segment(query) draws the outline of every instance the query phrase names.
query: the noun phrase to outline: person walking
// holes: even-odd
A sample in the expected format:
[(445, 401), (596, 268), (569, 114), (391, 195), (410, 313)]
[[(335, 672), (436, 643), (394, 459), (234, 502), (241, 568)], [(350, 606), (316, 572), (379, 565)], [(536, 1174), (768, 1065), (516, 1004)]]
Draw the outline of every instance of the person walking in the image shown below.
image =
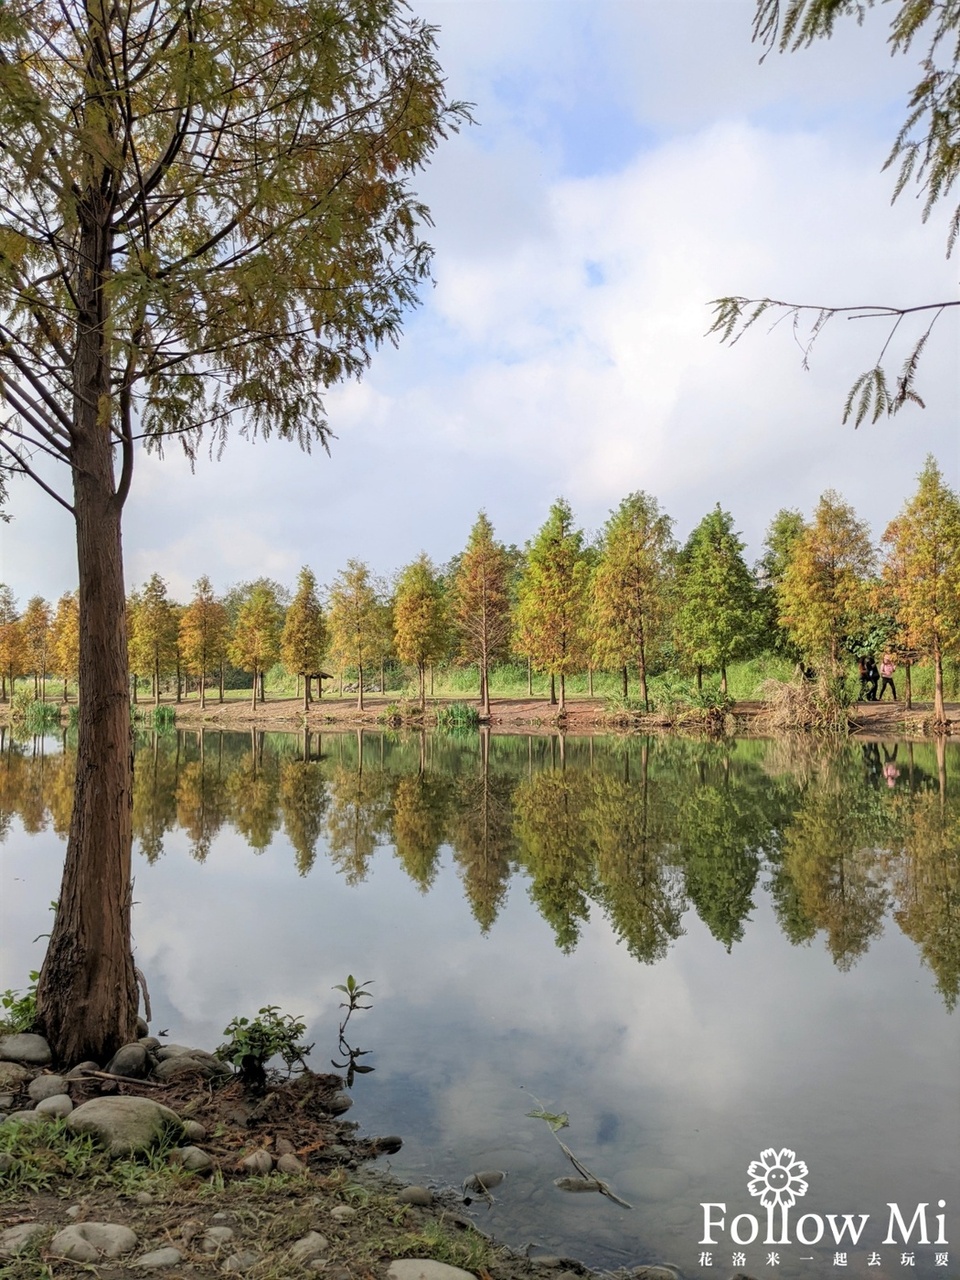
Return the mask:
[(884, 652), (879, 669), (881, 679), (878, 700), (883, 700), (885, 690), (889, 685), (893, 702), (897, 702), (897, 696), (893, 678), (896, 667), (893, 655), (888, 652)]

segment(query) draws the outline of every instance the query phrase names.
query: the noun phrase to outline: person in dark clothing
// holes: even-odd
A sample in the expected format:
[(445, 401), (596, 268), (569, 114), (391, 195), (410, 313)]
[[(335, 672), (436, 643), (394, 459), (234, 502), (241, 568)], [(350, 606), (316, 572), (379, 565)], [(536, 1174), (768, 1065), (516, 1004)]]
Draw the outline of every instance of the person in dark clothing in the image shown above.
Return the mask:
[(879, 679), (879, 674), (873, 655), (868, 655), (858, 660), (858, 669), (860, 680), (859, 700), (875, 701), (877, 694), (877, 686)]
[(869, 688), (867, 695), (867, 700), (872, 701), (876, 701), (878, 696), (877, 691), (880, 678), (880, 673), (873, 655), (869, 655), (867, 659), (867, 677)]

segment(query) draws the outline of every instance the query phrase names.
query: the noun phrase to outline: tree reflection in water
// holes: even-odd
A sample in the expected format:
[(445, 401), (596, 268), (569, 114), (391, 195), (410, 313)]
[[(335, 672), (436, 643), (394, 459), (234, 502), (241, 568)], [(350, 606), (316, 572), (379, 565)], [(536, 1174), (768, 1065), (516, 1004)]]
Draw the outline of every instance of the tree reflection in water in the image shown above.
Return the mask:
[[(404, 735), (360, 729), (353, 734), (237, 734), (172, 731), (138, 737), (133, 802), (136, 849), (150, 864), (163, 856), (165, 836), (180, 828), (193, 856), (203, 862), (222, 829), (233, 828), (258, 853), (283, 833), (304, 877), (319, 857), (328, 857), (350, 884), (362, 883), (379, 851), (392, 852), (418, 890), (427, 894), (448, 860), (455, 867), (479, 929), (489, 931), (518, 876), (563, 950), (573, 950), (592, 911), (601, 911), (632, 956), (644, 964), (661, 960), (695, 914), (727, 952), (745, 938), (759, 883), (769, 890), (780, 927), (794, 945), (821, 936), (836, 966), (850, 969), (891, 920), (915, 944), (950, 1009), (960, 993), (960, 749), (943, 743), (814, 743), (808, 739), (720, 743), (670, 738), (566, 738), (562, 736)], [(26, 832), (67, 830), (75, 755), (72, 739), (18, 739), (0, 729), (0, 843), (16, 819)]]

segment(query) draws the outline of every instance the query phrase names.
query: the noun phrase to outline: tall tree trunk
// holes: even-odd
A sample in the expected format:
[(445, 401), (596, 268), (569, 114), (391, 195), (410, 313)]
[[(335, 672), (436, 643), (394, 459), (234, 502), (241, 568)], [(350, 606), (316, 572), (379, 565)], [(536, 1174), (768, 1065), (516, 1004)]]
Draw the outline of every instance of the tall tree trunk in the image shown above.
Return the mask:
[(638, 654), (638, 670), (640, 686), (640, 698), (645, 712), (649, 712), (649, 704), (644, 641), (641, 635)]
[(699, 662), (696, 666), (696, 685), (698, 692), (702, 692), (703, 676), (703, 665)]
[(724, 664), (721, 667), (721, 690), (725, 698), (727, 695), (728, 691), (727, 670)]
[(944, 700), (942, 653), (940, 634), (935, 632), (933, 640), (934, 684), (934, 719), (937, 726), (946, 724)]
[(67, 680), (64, 676), (62, 691), (62, 701), (66, 704), (68, 701), (68, 693)]
[(254, 709), (257, 703), (258, 681), (258, 673), (255, 665), (253, 672), (252, 685), (252, 696), (251, 705)]
[[(308, 714), (310, 702), (310, 675), (304, 672), (303, 677), (303, 708), (304, 714)], [(298, 675), (298, 683), (300, 678)]]
[(364, 711), (363, 694), (363, 671), (362, 662), (358, 666), (357, 710)]
[(559, 700), (559, 714), (563, 714), (565, 711), (565, 673), (561, 672), (559, 680), (560, 693)]
[(528, 697), (533, 697), (532, 676), (532, 660), (529, 656), (527, 659), (527, 691)]
[(622, 666), (622, 695), (625, 701), (628, 697), (628, 667), (626, 663)]
[(489, 675), (488, 661), (485, 655), (481, 662), (481, 687), (480, 691), (481, 695), (481, 710), (484, 717), (489, 720), (490, 712)]
[(261, 702), (265, 702), (265, 671), (261, 670), (259, 674), (259, 694)]
[(904, 665), (904, 684), (905, 710), (912, 710), (912, 663), (908, 658)]
[(425, 712), (425, 663), (419, 661), (418, 666), (419, 688), (419, 701), (421, 712)]
[(222, 662), (219, 666), (219, 703), (223, 704), (224, 698), (225, 667)]
[(78, 301), (79, 319), (74, 364), (75, 401), (72, 460), (78, 559), (80, 630), (78, 742), (73, 807), (57, 910), (37, 989), (38, 1018), (58, 1064), (70, 1066), (88, 1058), (103, 1063), (120, 1045), (135, 1038), (138, 995), (130, 942), (133, 761), (128, 680), (126, 618), (121, 541), (122, 496), (115, 490), (109, 417), (103, 414), (110, 395), (103, 291), (106, 233), (88, 223), (80, 233)]
[(549, 697), (549, 702), (551, 706), (557, 704), (555, 675), (551, 672), (550, 676)]
[(206, 663), (202, 661), (200, 670), (198, 691), (199, 699), (199, 706), (202, 711), (205, 707), (206, 668)]

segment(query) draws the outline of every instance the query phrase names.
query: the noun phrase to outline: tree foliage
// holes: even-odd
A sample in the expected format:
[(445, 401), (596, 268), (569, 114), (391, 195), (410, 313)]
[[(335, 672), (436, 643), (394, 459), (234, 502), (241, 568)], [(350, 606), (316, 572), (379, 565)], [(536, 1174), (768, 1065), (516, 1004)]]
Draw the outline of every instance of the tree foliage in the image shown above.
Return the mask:
[(682, 650), (694, 665), (721, 672), (726, 693), (726, 666), (736, 658), (747, 656), (756, 647), (759, 622), (757, 588), (743, 556), (744, 544), (733, 529), (733, 517), (718, 506), (694, 528), (679, 558), (677, 587), (678, 599), (675, 626)]
[(920, 475), (917, 491), (886, 530), (883, 541), (887, 548), (882, 574), (896, 597), (896, 616), (909, 649), (917, 649), (932, 661), (934, 669), (934, 719), (941, 724), (946, 720), (943, 686), (943, 661), (946, 654), (960, 651), (960, 499), (945, 483), (941, 472), (931, 455)]
[(418, 673), (420, 707), (425, 707), (425, 673), (427, 665), (441, 658), (446, 651), (449, 633), (447, 605), (443, 586), (426, 553), (421, 555), (401, 572), (394, 591), (393, 614), (394, 648), (401, 661), (416, 665)]
[(35, 696), (44, 697), (44, 681), (49, 665), (51, 653), (51, 628), (52, 616), (49, 603), (40, 596), (34, 596), (28, 602), (20, 622), (23, 638), (26, 670), (34, 675)]
[[(0, 584), (0, 678), (3, 682), (3, 695), (12, 697), (14, 681), (23, 672), (25, 660), (23, 634), (14, 594), (7, 584)], [(9, 679), (9, 694), (5, 685)]]
[(57, 608), (51, 623), (51, 651), (53, 668), (63, 680), (63, 697), (66, 702), (68, 682), (79, 680), (79, 603), (76, 591), (63, 594), (58, 602)]
[[(918, 188), (925, 222), (938, 202), (951, 194), (960, 170), (960, 4), (957, 0), (894, 0), (888, 42), (892, 54), (907, 54), (920, 45), (920, 76), (909, 97), (907, 114), (883, 166), (895, 169), (894, 200), (907, 188)], [(933, 327), (946, 311), (960, 305), (955, 297), (908, 307), (885, 305), (842, 306), (799, 303), (764, 297), (729, 296), (713, 300), (714, 316), (709, 332), (718, 334), (722, 342), (735, 342), (762, 317), (789, 321), (804, 350), (803, 365), (807, 368), (811, 349), (826, 325), (836, 316), (892, 320), (875, 363), (856, 378), (845, 402), (843, 422), (853, 419), (856, 426), (896, 413), (907, 404), (924, 405), (916, 386), (918, 369)], [(832, 35), (838, 19), (853, 16), (860, 24), (877, 0), (756, 0), (754, 37), (770, 50), (793, 51)], [(904, 320), (919, 318), (921, 322), (905, 351), (899, 373), (892, 376), (887, 363)], [(956, 206), (948, 221), (947, 256), (953, 251), (960, 228), (960, 205)]]
[(515, 648), (530, 659), (534, 666), (560, 678), (560, 709), (564, 707), (565, 677), (585, 666), (587, 643), (585, 627), (589, 566), (584, 554), (583, 532), (574, 527), (572, 510), (566, 500), (558, 499), (551, 508), (547, 520), (529, 546), (526, 565), (519, 584), (515, 624)]
[(0, 431), (0, 468), (27, 475), (72, 513), (76, 524), (81, 622), (81, 682), (89, 693), (81, 705), (76, 793), (60, 905), (38, 985), (38, 1015), (58, 1060), (104, 1059), (134, 1034), (137, 994), (130, 942), (130, 808), (129, 715), (121, 526), (139, 439), (158, 449), (172, 437), (193, 457), (205, 433), (216, 451), (229, 430), (325, 444), (324, 388), (362, 371), (379, 343), (395, 340), (431, 258), (421, 230), (429, 214), (410, 189), (410, 178), (466, 111), (446, 100), (431, 29), (394, 0), (266, 0), (253, 6), (222, 0), (118, 0), (12, 0), (0, 9), (0, 364), (7, 416)]
[(480, 671), (480, 698), (485, 716), (489, 714), (489, 668), (491, 663), (506, 656), (511, 638), (510, 559), (505, 547), (495, 539), (493, 527), (485, 512), (481, 511), (472, 529), (453, 578), (452, 593), (453, 620), (459, 636), (460, 656), (463, 661), (476, 663)]
[(241, 603), (228, 647), (228, 656), (235, 665), (252, 674), (252, 705), (256, 705), (261, 675), (279, 659), (281, 634), (284, 620), (283, 609), (275, 593), (266, 582), (256, 582), (252, 586), (246, 599)]
[(308, 709), (310, 698), (310, 677), (319, 672), (328, 641), (326, 618), (318, 595), (315, 574), (305, 565), (299, 572), (297, 590), (286, 613), (281, 640), (280, 657), (287, 670), (302, 677), (304, 682), (304, 711)]
[(383, 649), (384, 616), (380, 597), (367, 565), (355, 559), (351, 559), (335, 580), (330, 590), (328, 619), (332, 649), (341, 664), (354, 666), (357, 671), (357, 706), (363, 710), (363, 667), (378, 659)]
[(131, 665), (134, 673), (151, 676), (154, 702), (159, 704), (161, 681), (173, 673), (177, 665), (178, 619), (174, 602), (170, 599), (164, 579), (155, 572), (136, 596), (133, 610), (130, 643)]
[(782, 623), (802, 653), (813, 661), (828, 661), (836, 669), (844, 640), (857, 631), (867, 607), (866, 579), (874, 569), (875, 555), (866, 524), (857, 518), (852, 507), (845, 503), (835, 491), (827, 490), (819, 500), (813, 519), (794, 542), (778, 592)]
[(221, 670), (226, 657), (229, 623), (227, 611), (222, 602), (217, 599), (208, 576), (202, 575), (194, 585), (194, 596), (181, 615), (179, 621), (179, 642), (182, 655), (188, 670), (198, 678), (200, 707), (205, 707), (206, 679), (209, 672), (217, 668)]
[(640, 684), (640, 697), (645, 709), (649, 707), (647, 684), (648, 663), (663, 635), (670, 608), (670, 591), (675, 548), (671, 519), (661, 511), (655, 498), (641, 491), (626, 497), (604, 526), (598, 563), (594, 574), (592, 628), (597, 665), (623, 666), (636, 661)]

